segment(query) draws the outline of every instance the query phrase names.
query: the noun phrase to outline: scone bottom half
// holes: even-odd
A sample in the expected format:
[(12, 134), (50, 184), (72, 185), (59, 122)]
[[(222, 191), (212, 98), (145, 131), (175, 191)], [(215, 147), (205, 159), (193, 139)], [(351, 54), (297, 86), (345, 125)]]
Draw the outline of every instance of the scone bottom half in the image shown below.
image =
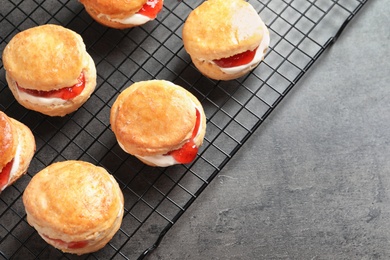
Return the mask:
[(85, 45), (80, 35), (73, 31), (59, 25), (47, 24), (27, 29), (15, 35), (7, 45), (4, 50), (3, 55), (3, 60), (7, 83), (16, 100), (23, 106), (28, 109), (36, 111), (49, 116), (64, 116), (75, 111), (87, 101), (94, 90), (96, 86), (96, 80), (97, 74), (95, 65), (91, 56), (87, 53)]
[(87, 162), (70, 160), (51, 164), (35, 175), (25, 189), (23, 196), (23, 202), (27, 215), (27, 222), (36, 229), (38, 233), (47, 243), (64, 252), (80, 255), (98, 251), (108, 243), (120, 228), (122, 222), (124, 210), (124, 198), (121, 190), (115, 179), (105, 169)]
[(128, 153), (135, 156), (147, 165), (154, 166), (165, 167), (177, 164), (184, 164), (191, 163), (196, 157), (199, 147), (202, 145), (206, 130), (206, 118), (202, 105), (194, 95), (184, 88), (166, 80), (151, 80), (137, 82), (126, 88), (116, 99), (111, 109), (110, 118), (111, 127), (121, 148)]
[(270, 38), (269, 31), (265, 24), (251, 4), (243, 0), (207, 0), (191, 12), (184, 24), (183, 29), (183, 38), (184, 48), (190, 56), (197, 69), (205, 76), (217, 80), (232, 80), (243, 76), (253, 70), (264, 58), (270, 43)]

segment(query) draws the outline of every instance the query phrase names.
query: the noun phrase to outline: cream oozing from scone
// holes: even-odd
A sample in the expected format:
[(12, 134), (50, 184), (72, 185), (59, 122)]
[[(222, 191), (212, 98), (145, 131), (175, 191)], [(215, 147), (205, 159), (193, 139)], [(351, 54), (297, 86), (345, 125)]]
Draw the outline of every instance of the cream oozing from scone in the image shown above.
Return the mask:
[(1, 191), (5, 189), (8, 185), (10, 181), (16, 174), (17, 173), (20, 166), (20, 163), (22, 146), (21, 142), (22, 142), (20, 135), (18, 135), (19, 142), (18, 143), (16, 150), (15, 155), (13, 159), (12, 165), (9, 176), (7, 184), (2, 187)]
[(20, 91), (19, 88), (16, 88), (20, 99), (23, 100), (27, 101), (33, 104), (39, 104), (48, 106), (53, 105), (62, 105), (66, 103), (68, 101), (60, 98), (54, 98), (40, 97), (29, 94), (23, 91)]
[(140, 14), (136, 13), (123, 18), (113, 18), (109, 15), (101, 13), (97, 17), (100, 19), (106, 19), (113, 22), (117, 22), (122, 24), (135, 25), (142, 25), (152, 20), (150, 17)]
[(242, 71), (250, 70), (257, 66), (263, 59), (268, 48), (270, 41), (269, 31), (264, 23), (262, 23), (262, 27), (264, 32), (262, 40), (256, 51), (255, 55), (251, 62), (248, 63), (243, 65), (232, 67), (225, 68), (218, 66), (215, 62), (211, 60), (199, 59), (201, 61), (212, 63), (218, 67), (222, 71), (227, 74), (236, 74), (241, 72)]
[[(14, 85), (17, 92), (20, 100), (28, 101), (29, 102), (33, 104), (39, 105), (52, 106), (65, 105), (68, 101), (68, 99), (64, 99), (55, 97), (42, 97), (33, 95), (20, 89), (19, 87), (23, 88), (23, 86), (19, 86), (17, 82), (13, 80), (12, 84)], [(80, 95), (86, 90), (85, 86), (81, 93), (78, 94)], [(86, 84), (86, 80), (85, 78), (84, 84)]]
[(160, 154), (162, 155), (144, 156), (135, 155), (135, 156), (145, 161), (149, 162), (154, 165), (162, 167), (165, 167), (173, 165), (178, 163), (174, 158), (173, 156), (168, 154), (164, 155)]
[[(157, 154), (159, 155), (146, 156), (134, 155), (137, 157), (154, 165), (162, 167), (165, 167), (177, 164), (179, 164), (173, 156), (169, 154)], [(203, 123), (203, 119), (201, 115), (200, 114), (200, 118), (199, 127), (194, 139), (198, 138), (202, 130), (201, 127)], [(195, 108), (199, 111), (203, 111), (200, 108), (193, 103)], [(118, 143), (123, 150), (126, 151), (125, 147), (119, 142)]]

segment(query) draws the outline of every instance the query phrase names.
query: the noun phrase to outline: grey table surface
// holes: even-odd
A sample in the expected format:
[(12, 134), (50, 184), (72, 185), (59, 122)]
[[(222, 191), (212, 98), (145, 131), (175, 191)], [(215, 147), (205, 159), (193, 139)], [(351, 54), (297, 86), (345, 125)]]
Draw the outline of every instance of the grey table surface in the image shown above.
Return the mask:
[(167, 234), (161, 244), (147, 259), (390, 259), (390, 86), (390, 64), (388, 60), (390, 53), (390, 6), (386, 0), (370, 0), (351, 22), (336, 43), (329, 48), (221, 172)]

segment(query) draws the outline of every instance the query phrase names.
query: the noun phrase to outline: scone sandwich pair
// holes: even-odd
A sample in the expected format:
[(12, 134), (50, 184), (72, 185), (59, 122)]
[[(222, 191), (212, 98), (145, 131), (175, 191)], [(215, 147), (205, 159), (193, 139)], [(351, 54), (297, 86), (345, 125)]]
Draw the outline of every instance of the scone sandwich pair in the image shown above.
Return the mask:
[(84, 6), (91, 17), (101, 24), (112, 28), (121, 29), (129, 28), (142, 25), (156, 18), (158, 14), (162, 9), (163, 5), (163, 0), (113, 0), (79, 0)]
[(95, 88), (96, 84), (96, 70), (94, 62), (90, 55), (86, 52), (86, 48), (80, 35), (71, 30), (58, 25), (49, 24), (34, 27), (20, 32), (14, 36), (5, 48), (2, 57), (8, 85), (16, 100), (23, 106), (29, 109), (51, 116), (63, 116), (77, 110), (82, 104), (86, 102)]
[(124, 212), (124, 200), (122, 192), (116, 180), (104, 168), (82, 161), (69, 160), (51, 164), (36, 174), (27, 186), (23, 195), (23, 202), (27, 215), (27, 222), (35, 228), (40, 236), (49, 244), (64, 252), (71, 253), (79, 255), (94, 252), (104, 247), (112, 238), (120, 228)]
[(35, 139), (32, 133), (28, 127), (22, 123), (8, 116), (4, 113), (0, 111), (0, 193), (7, 187), (14, 183), (18, 179), (26, 173), (36, 149)]
[(190, 13), (184, 24), (182, 35), (185, 49), (190, 56), (194, 64), (202, 74), (210, 78), (218, 80), (231, 80), (243, 76), (252, 70), (262, 61), (270, 43), (269, 32), (266, 26), (256, 11), (251, 4), (243, 0), (206, 0)]
[(184, 164), (192, 162), (195, 158), (204, 138), (206, 129), (206, 117), (202, 106), (198, 99), (191, 93), (182, 87), (165, 80), (149, 80), (134, 83), (119, 94), (111, 109), (110, 118), (111, 127), (117, 139), (119, 144), (126, 152), (135, 156), (148, 165), (165, 167), (176, 164)]

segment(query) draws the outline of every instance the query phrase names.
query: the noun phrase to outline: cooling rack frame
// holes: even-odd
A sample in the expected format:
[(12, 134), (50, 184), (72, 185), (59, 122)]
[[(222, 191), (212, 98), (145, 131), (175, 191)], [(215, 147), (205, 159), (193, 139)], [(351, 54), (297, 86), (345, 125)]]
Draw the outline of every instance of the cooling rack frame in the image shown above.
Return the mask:
[[(207, 79), (196, 70), (182, 46), (181, 31), (185, 18), (201, 1), (183, 1), (165, 0), (163, 10), (156, 20), (143, 26), (125, 30), (117, 30), (104, 27), (92, 20), (77, 0), (48, 1), (38, 0), (29, 1), (11, 0), (2, 4), (0, 12), (0, 52), (17, 32), (38, 25), (49, 23), (59, 24), (74, 30), (82, 36), (89, 52), (95, 61), (98, 73), (98, 85), (94, 93), (84, 106), (74, 113), (61, 118), (52, 118), (23, 108), (16, 102), (7, 86), (2, 61), (0, 65), (0, 109), (30, 127), (37, 141), (37, 150), (27, 174), (0, 195), (0, 258), (49, 259), (142, 259), (151, 253), (160, 243), (164, 236), (235, 154), (331, 44), (335, 42), (346, 26), (368, 0), (281, 0), (249, 1), (261, 15), (271, 32), (271, 44), (264, 61), (249, 74), (239, 79), (225, 82)], [(97, 253), (81, 256), (65, 254), (46, 244), (27, 223), (21, 199), (24, 189), (34, 174), (51, 163), (70, 159), (85, 160), (104, 167), (117, 179), (125, 196), (125, 214), (121, 228), (108, 245)], [(133, 82), (155, 78), (170, 80), (186, 88), (198, 97), (205, 109), (207, 120), (207, 133), (197, 158), (193, 163), (165, 168), (155, 168), (147, 166), (122, 151), (116, 142), (109, 125), (109, 110), (118, 93)]]

